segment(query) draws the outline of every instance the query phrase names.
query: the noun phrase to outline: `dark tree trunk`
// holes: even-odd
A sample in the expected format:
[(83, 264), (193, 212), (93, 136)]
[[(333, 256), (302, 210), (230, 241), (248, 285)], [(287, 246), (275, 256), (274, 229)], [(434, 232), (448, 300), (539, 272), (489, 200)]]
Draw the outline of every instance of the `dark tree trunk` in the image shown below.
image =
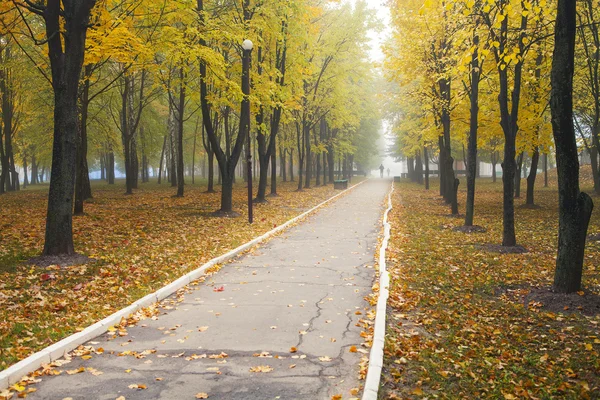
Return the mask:
[(183, 67), (181, 67), (179, 73), (180, 83), (178, 104), (176, 108), (177, 110), (177, 192), (176, 197), (184, 197), (184, 163), (183, 144), (184, 122), (186, 92), (185, 83), (185, 79)]
[(287, 150), (284, 148), (280, 148), (280, 175), (282, 178), (283, 182), (287, 182)]
[(515, 183), (514, 181), (515, 188), (515, 192), (514, 197), (516, 198), (520, 198), (521, 181), (523, 173), (523, 169), (522, 171), (525, 152), (521, 152), (517, 159), (515, 178)]
[(164, 161), (165, 152), (167, 141), (167, 136), (165, 135), (163, 139), (163, 144), (159, 163), (158, 174), (158, 184), (161, 184)]
[[(54, 96), (54, 135), (51, 179), (48, 200), (45, 241), (43, 255), (74, 254), (72, 226), (72, 216), (78, 124), (77, 100), (78, 94), (78, 85), (84, 56), (86, 36), (90, 13), (96, 1), (92, 0), (83, 0), (76, 2), (62, 2), (58, 0), (48, 0), (43, 15), (45, 22), (49, 58), (51, 67)], [(67, 15), (63, 22), (61, 15)]]
[(115, 182), (115, 164), (114, 153), (111, 146), (109, 150), (108, 157), (108, 161), (107, 174), (108, 184), (114, 184)]
[[(16, 188), (13, 171), (14, 171), (14, 157), (12, 143), (14, 110), (14, 93), (12, 85), (12, 71), (7, 67), (0, 67), (0, 74), (1, 109), (3, 130), (0, 136), (0, 141), (4, 136), (4, 148), (0, 148), (0, 152), (2, 168), (2, 172), (0, 176), (0, 193), (4, 191), (14, 191)], [(4, 52), (0, 52), (0, 63), (5, 62), (11, 59), (10, 47), (6, 45)]]
[(470, 112), (470, 125), (468, 142), (467, 161), (467, 196), (466, 205), (465, 226), (473, 226), (474, 214), (475, 190), (477, 171), (477, 144), (478, 122), (478, 112), (479, 110), (478, 103), (480, 72), (478, 52), (479, 37), (476, 34), (473, 41), (474, 49), (472, 56), (471, 65)]
[(544, 187), (548, 187), (548, 153), (544, 153), (543, 167), (544, 169)]
[(492, 166), (492, 179), (493, 183), (495, 183), (497, 179), (497, 173), (496, 169), (497, 161), (497, 155), (496, 151), (493, 151), (491, 156)]
[[(77, 152), (76, 160), (77, 164), (76, 170), (75, 187), (74, 215), (82, 215), (84, 212), (84, 201), (86, 198), (84, 191), (85, 182), (87, 181), (89, 187), (89, 173), (87, 167), (87, 125), (89, 105), (89, 85), (90, 87), (89, 76), (91, 73), (91, 65), (87, 65), (84, 74), (85, 77), (81, 93), (80, 106), (80, 116)], [(89, 189), (90, 193), (91, 196), (91, 189)]]
[(106, 164), (105, 153), (101, 153), (100, 158), (100, 162), (101, 180), (105, 180), (106, 178), (105, 168)]
[(416, 154), (415, 161), (415, 171), (414, 171), (416, 182), (420, 184), (423, 184), (423, 168), (420, 151)]
[(277, 191), (277, 161), (276, 148), (277, 150), (276, 143), (276, 137), (272, 137), (272, 144), (270, 144), (272, 148), (271, 155), (271, 177), (270, 192), (269, 196), (274, 197), (278, 196)]
[(537, 173), (537, 169), (540, 155), (538, 146), (536, 147), (533, 154), (531, 161), (531, 168), (527, 180), (526, 205), (534, 205), (534, 190)]
[(553, 132), (556, 150), (559, 196), (559, 226), (558, 251), (554, 281), (554, 289), (559, 292), (570, 293), (580, 290), (587, 230), (593, 207), (593, 203), (590, 197), (579, 189), (579, 161), (573, 121), (573, 82), (575, 35), (576, 31), (576, 2), (572, 0), (558, 0), (555, 28), (555, 46), (553, 55), (551, 75), (551, 107)]
[(312, 160), (311, 153), (310, 126), (309, 128), (308, 122), (305, 121), (303, 124), (304, 139), (305, 149), (305, 157), (306, 161), (305, 166), (305, 181), (304, 188), (310, 188), (311, 182), (310, 183), (311, 177), (311, 164)]
[(429, 176), (430, 172), (429, 167), (429, 160), (428, 147), (424, 146), (423, 152), (424, 150), (425, 170), (425, 189), (429, 191), (430, 186), (429, 181)]
[(37, 184), (39, 183), (38, 170), (38, 165), (35, 156), (35, 154), (32, 154), (31, 161), (31, 175), (30, 184), (32, 185)]
[(27, 158), (26, 154), (23, 154), (22, 161), (23, 159), (23, 170), (24, 178), (23, 187), (25, 188), (29, 185), (27, 171), (28, 173), (28, 169)]
[(329, 184), (333, 184), (335, 179), (335, 166), (333, 140), (332, 142), (331, 137), (327, 147), (327, 156), (328, 162), (327, 160), (328, 170), (328, 178)]
[(294, 182), (294, 157), (293, 152), (290, 148), (289, 154), (290, 158), (289, 166), (290, 164), (290, 181), (293, 182)]

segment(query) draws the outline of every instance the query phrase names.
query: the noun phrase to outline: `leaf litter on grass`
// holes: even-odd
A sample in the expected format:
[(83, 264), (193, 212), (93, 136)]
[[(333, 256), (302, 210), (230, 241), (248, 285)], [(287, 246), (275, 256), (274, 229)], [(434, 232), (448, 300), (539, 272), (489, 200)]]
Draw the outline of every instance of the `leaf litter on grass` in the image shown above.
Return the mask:
[[(600, 316), (596, 313), (584, 313), (576, 307), (561, 312), (551, 308), (551, 304), (529, 298), (552, 284), (555, 262), (557, 235), (557, 191), (551, 188), (535, 191), (538, 210), (516, 208), (516, 240), (529, 251), (521, 254), (501, 254), (484, 250), (481, 245), (500, 243), (502, 235), (502, 186), (483, 180), (477, 185), (475, 223), (486, 228), (487, 232), (469, 233), (456, 232), (449, 228), (462, 225), (462, 220), (449, 221), (443, 215), (449, 212), (447, 206), (431, 200), (438, 199), (435, 185), (428, 192), (417, 184), (400, 183), (393, 195), (394, 208), (390, 215), (393, 232), (387, 255), (391, 281), (383, 382), (384, 398), (480, 398), (484, 399), (551, 398), (598, 398), (600, 393)], [(600, 293), (600, 245), (588, 241), (584, 270), (584, 295)], [(588, 233), (600, 233), (600, 208), (595, 207)], [(464, 204), (465, 192), (460, 191), (459, 203)]]

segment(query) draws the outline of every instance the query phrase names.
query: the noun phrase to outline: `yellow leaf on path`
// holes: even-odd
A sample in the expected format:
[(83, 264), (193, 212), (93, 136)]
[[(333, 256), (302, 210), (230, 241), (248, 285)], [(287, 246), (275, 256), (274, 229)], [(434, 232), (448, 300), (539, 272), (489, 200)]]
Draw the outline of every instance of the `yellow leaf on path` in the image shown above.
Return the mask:
[(295, 347), (291, 347), (290, 349), (290, 353), (295, 353), (297, 352), (297, 348)]
[(80, 367), (80, 368), (72, 370), (68, 370), (66, 371), (68, 375), (72, 375), (86, 371), (84, 367)]
[(210, 396), (208, 394), (203, 392), (200, 392), (196, 394), (195, 398), (198, 399), (206, 399)]
[(146, 385), (142, 384), (132, 384), (128, 386), (131, 389), (145, 389), (147, 388)]
[(349, 352), (354, 353), (358, 352), (357, 351), (357, 350), (356, 346), (352, 346), (349, 348)]
[(250, 370), (250, 372), (261, 373), (267, 373), (273, 371), (273, 368), (268, 365), (261, 365), (259, 366), (251, 367)]
[(337, 395), (333, 395), (331, 398), (331, 400), (342, 400), (342, 395), (340, 394), (335, 394)]
[(123, 396), (119, 396), (116, 400), (125, 400), (127, 399)]
[(14, 384), (12, 387), (15, 391), (20, 392), (24, 391), (25, 390), (25, 386), (20, 385), (18, 384)]
[(289, 367), (289, 369), (292, 369), (296, 367), (296, 364), (291, 364)]
[(88, 360), (92, 358), (92, 356), (90, 355), (85, 355), (81, 357), (83, 360)]
[(321, 356), (323, 357), (319, 357), (319, 360), (323, 362), (329, 362), (333, 360), (328, 356)]
[(351, 395), (357, 395), (359, 392), (359, 388), (352, 388), (350, 391)]

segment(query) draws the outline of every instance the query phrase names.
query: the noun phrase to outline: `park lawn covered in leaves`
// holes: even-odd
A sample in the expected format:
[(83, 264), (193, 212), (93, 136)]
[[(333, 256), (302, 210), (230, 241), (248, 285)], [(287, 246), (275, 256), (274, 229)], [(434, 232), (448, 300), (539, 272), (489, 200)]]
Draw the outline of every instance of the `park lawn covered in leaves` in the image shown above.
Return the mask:
[(296, 192), (297, 183), (280, 183), (278, 188), (279, 197), (269, 198), (269, 203), (254, 206), (254, 225), (247, 224), (247, 189), (242, 182), (234, 187), (234, 210), (242, 215), (237, 218), (218, 218), (210, 216), (220, 205), (220, 193), (204, 194), (205, 187), (187, 185), (184, 198), (173, 198), (174, 190), (167, 185), (144, 184), (131, 196), (125, 196), (122, 182), (114, 186), (94, 183), (93, 198), (85, 204), (85, 215), (74, 217), (74, 235), (76, 251), (94, 259), (90, 264), (68, 267), (50, 266), (44, 268), (25, 264), (26, 260), (40, 254), (43, 248), (47, 195), (47, 190), (27, 190), (0, 196), (0, 370), (128, 305), (210, 260), (268, 231), (337, 193), (330, 185)]
[[(557, 241), (557, 186), (543, 189), (543, 177), (539, 177), (535, 200), (541, 209), (519, 208), (525, 198), (515, 200), (517, 241), (530, 252), (523, 254), (499, 254), (477, 247), (486, 244), (500, 244), (502, 235), (502, 191), (501, 180), (494, 184), (489, 180), (477, 180), (475, 223), (486, 228), (486, 233), (461, 233), (451, 228), (463, 225), (465, 219), (449, 217), (450, 208), (440, 199), (437, 181), (428, 192), (422, 186), (411, 183), (397, 183), (393, 198), (394, 208), (391, 213), (392, 237), (388, 254), (388, 264), (391, 280), (384, 373), (382, 380), (383, 398), (482, 398), (497, 399), (600, 398), (600, 315), (582, 314), (577, 308), (561, 305), (553, 310), (527, 295), (537, 287), (552, 285)], [(600, 241), (587, 240), (582, 296), (600, 293)], [(600, 234), (600, 198), (594, 196), (595, 206), (588, 234)], [(460, 211), (464, 213), (465, 195), (463, 179), (459, 195)]]

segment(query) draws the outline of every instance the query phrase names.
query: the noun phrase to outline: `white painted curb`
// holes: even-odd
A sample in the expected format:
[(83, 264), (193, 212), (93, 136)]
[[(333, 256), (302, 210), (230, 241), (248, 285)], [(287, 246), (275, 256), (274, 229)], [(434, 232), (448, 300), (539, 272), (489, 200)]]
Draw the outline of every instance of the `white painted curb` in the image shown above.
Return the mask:
[(80, 345), (102, 334), (111, 326), (118, 324), (122, 318), (126, 318), (131, 314), (142, 308), (162, 300), (202, 276), (205, 270), (217, 264), (223, 263), (280, 232), (337, 198), (360, 185), (369, 179), (366, 179), (360, 182), (320, 203), (316, 206), (266, 233), (224, 254), (209, 261), (195, 270), (188, 273), (155, 292), (148, 295), (79, 332), (72, 335), (22, 360), (8, 368), (0, 372), (0, 391), (5, 389), (12, 385), (21, 381), (23, 377), (39, 368), (44, 364), (57, 360)]
[(368, 369), (363, 392), (362, 400), (377, 400), (380, 380), (382, 372), (386, 326), (385, 322), (386, 318), (386, 307), (389, 294), (389, 273), (386, 268), (386, 251), (390, 235), (391, 226), (388, 221), (388, 215), (392, 208), (392, 194), (394, 190), (394, 185), (392, 181), (392, 186), (388, 196), (388, 207), (384, 213), (383, 221), (384, 235), (381, 245), (379, 255), (379, 271), (380, 275), (379, 284), (379, 294), (376, 309), (376, 314), (372, 347), (370, 352)]

